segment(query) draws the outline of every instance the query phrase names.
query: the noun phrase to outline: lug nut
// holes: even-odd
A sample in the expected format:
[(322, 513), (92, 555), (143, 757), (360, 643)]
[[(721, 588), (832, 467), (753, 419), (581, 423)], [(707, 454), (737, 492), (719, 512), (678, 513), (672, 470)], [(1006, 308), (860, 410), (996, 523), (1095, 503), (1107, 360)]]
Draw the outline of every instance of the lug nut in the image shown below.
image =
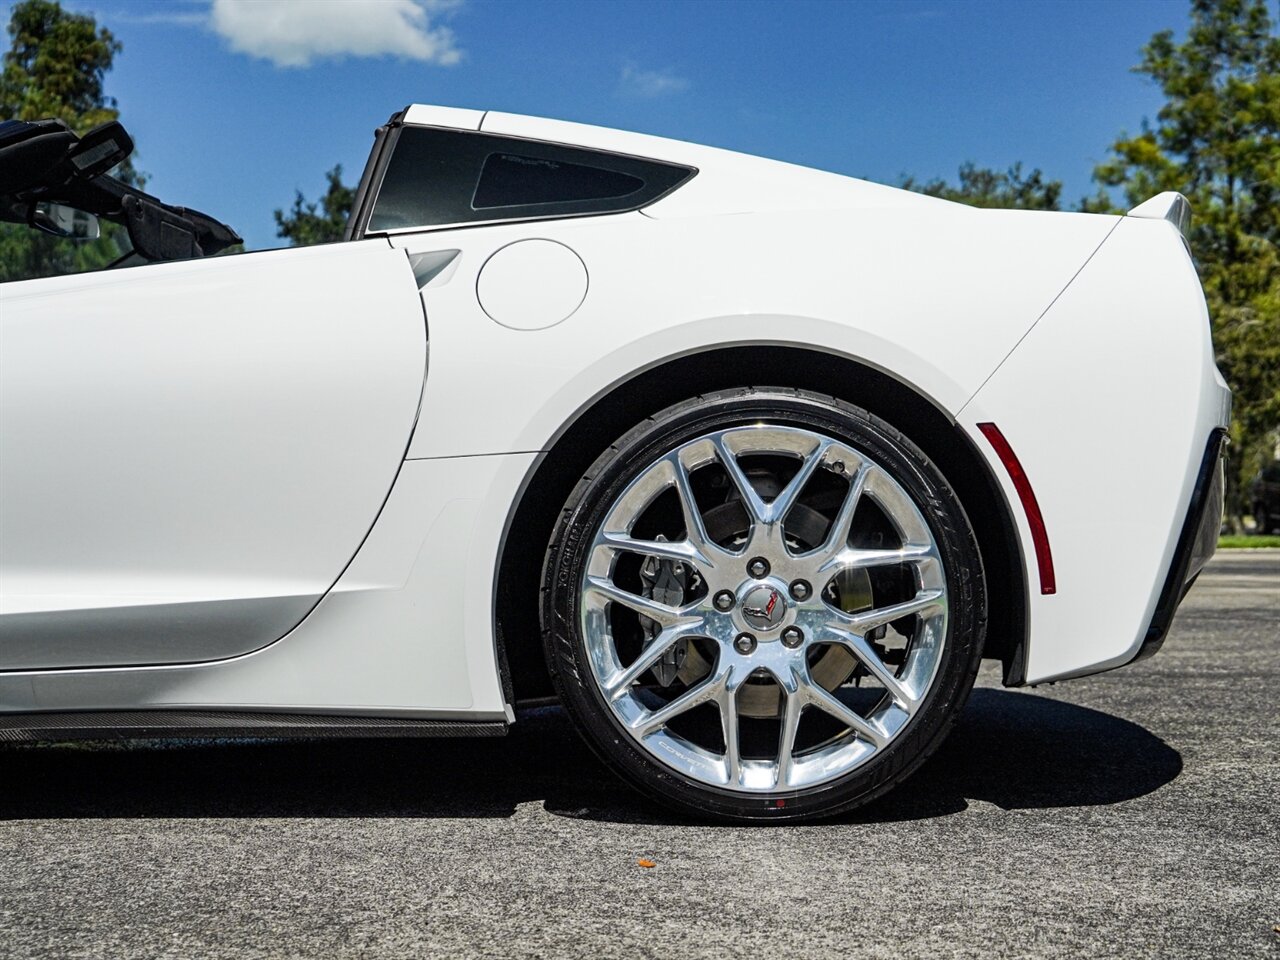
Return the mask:
[(783, 630), (781, 637), (782, 643), (789, 648), (794, 648), (798, 647), (802, 644), (804, 637), (802, 630), (795, 626), (790, 626)]
[(723, 590), (714, 595), (713, 604), (718, 611), (727, 612), (733, 608), (735, 601), (735, 596), (731, 591)]
[(750, 654), (756, 648), (757, 642), (755, 637), (747, 633), (741, 633), (734, 639), (734, 648), (741, 654)]
[(747, 566), (747, 570), (750, 576), (757, 579), (761, 579), (768, 575), (770, 568), (769, 562), (762, 557), (758, 557), (751, 560)]
[(804, 601), (810, 597), (812, 591), (808, 582), (803, 580), (796, 580), (790, 584), (789, 590), (793, 599), (797, 601)]

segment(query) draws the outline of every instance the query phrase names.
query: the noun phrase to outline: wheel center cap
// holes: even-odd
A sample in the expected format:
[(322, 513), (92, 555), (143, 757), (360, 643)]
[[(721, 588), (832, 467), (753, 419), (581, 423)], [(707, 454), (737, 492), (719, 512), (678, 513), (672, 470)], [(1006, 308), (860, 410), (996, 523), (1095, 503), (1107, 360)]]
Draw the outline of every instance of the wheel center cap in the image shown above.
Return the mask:
[(744, 620), (755, 629), (764, 631), (776, 628), (783, 621), (787, 607), (786, 602), (779, 589), (766, 585), (759, 585), (748, 591), (742, 600), (741, 613)]

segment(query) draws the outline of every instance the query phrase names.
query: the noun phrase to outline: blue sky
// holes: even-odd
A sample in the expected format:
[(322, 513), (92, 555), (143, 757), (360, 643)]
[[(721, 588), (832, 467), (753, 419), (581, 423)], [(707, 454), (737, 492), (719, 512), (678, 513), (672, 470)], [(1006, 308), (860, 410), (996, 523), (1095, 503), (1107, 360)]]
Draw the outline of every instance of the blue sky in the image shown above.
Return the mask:
[(543, 115), (687, 139), (893, 183), (904, 174), (951, 177), (964, 160), (1002, 168), (1018, 160), (1065, 182), (1068, 199), (1091, 192), (1090, 171), (1120, 131), (1135, 130), (1160, 107), (1159, 91), (1130, 70), (1143, 43), (1158, 29), (1186, 29), (1187, 0), (811, 0), (789, 2), (549, 0), (63, 0), (66, 7), (92, 13), (125, 44), (107, 84), (138, 144), (137, 164), (150, 175), (149, 189), (170, 202), (196, 207), (228, 221), (254, 248), (278, 245), (270, 212), (291, 202), (295, 188), (315, 198), (328, 168), (341, 162), (350, 181), (359, 177), (374, 128), (407, 102), (426, 102)]

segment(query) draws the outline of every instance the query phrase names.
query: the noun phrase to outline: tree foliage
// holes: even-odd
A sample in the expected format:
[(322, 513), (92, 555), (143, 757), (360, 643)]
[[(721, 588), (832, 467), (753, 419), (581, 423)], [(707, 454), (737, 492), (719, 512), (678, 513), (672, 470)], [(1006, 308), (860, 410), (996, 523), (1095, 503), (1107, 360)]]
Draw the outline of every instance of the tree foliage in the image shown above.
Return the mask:
[(1108, 187), (1120, 189), (1131, 206), (1167, 189), (1183, 193), (1191, 200), (1194, 212), (1191, 245), (1210, 308), (1218, 365), (1234, 391), (1229, 510), (1237, 519), (1243, 508), (1244, 482), (1273, 454), (1280, 417), (1280, 163), (1280, 39), (1263, 0), (1192, 0), (1190, 30), (1179, 44), (1170, 30), (1156, 34), (1142, 51), (1142, 60), (1135, 69), (1158, 83), (1166, 99), (1154, 126), (1147, 125), (1135, 136), (1123, 136), (1111, 146), (1112, 156), (1095, 170), (1095, 179)]
[(342, 168), (340, 164), (326, 173), (327, 190), (318, 202), (308, 202), (301, 191), (296, 191), (293, 205), (289, 213), (277, 208), (274, 213), (278, 236), (288, 239), (293, 247), (338, 241), (342, 239), (355, 197), (355, 189), (342, 183)]
[(25, 0), (13, 7), (8, 29), (11, 42), (0, 77), (0, 109), (6, 118), (26, 120), (58, 118), (80, 133), (117, 117), (116, 102), (104, 95), (104, 80), (122, 46), (106, 28), (98, 28), (92, 16), (65, 12), (56, 0)]
[[(66, 12), (55, 0), (24, 0), (12, 8), (8, 31), (11, 43), (0, 73), (0, 119), (34, 120), (52, 118), (64, 120), (78, 134), (118, 117), (115, 100), (104, 96), (104, 80), (122, 46), (106, 28), (99, 28), (91, 15)], [(114, 235), (120, 228), (104, 222), (102, 238), (89, 244), (45, 235), (18, 224), (0, 223), (0, 282), (69, 273), (100, 268), (120, 254)], [(127, 167), (123, 176), (133, 182), (141, 180)]]
[(958, 186), (939, 179), (921, 183), (910, 177), (905, 178), (900, 185), (904, 188), (949, 200), (984, 208), (1006, 208), (1048, 210), (1059, 210), (1063, 184), (1059, 181), (1047, 180), (1038, 168), (1024, 175), (1021, 163), (1016, 163), (1004, 172), (977, 167), (970, 162), (960, 166)]

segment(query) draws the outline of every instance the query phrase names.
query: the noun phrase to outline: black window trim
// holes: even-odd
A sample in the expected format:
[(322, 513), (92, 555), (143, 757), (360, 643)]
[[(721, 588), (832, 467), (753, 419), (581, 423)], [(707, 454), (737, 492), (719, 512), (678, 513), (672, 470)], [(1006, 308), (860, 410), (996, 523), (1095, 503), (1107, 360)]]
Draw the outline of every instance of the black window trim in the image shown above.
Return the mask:
[(363, 239), (383, 180), (403, 124), (403, 116), (408, 112), (406, 108), (391, 116), (387, 123), (375, 131), (375, 141), (353, 201), (353, 207), (344, 236), (345, 241)]
[[(411, 124), (403, 121), (407, 109), (394, 115), (385, 127), (386, 134), (382, 139), (378, 155), (370, 158), (366, 174), (369, 178), (367, 186), (362, 177), (349, 227), (348, 239), (363, 239), (369, 237), (389, 237), (447, 230), (469, 229), (515, 223), (535, 222), (615, 215), (635, 212), (655, 204), (687, 184), (699, 174), (699, 168), (692, 165), (558, 141), (516, 136), (478, 129), (474, 130), (430, 124)], [(635, 161), (658, 163), (686, 169), (687, 174), (659, 194), (640, 203), (602, 211), (568, 212), (562, 211), (543, 215), (526, 214), (505, 218), (489, 218), (448, 223), (400, 227), (368, 231), (367, 226), (378, 200), (389, 164), (401, 131), (406, 128), (442, 130), (453, 133), (468, 133), (549, 147), (592, 153), (604, 157), (617, 157)]]

